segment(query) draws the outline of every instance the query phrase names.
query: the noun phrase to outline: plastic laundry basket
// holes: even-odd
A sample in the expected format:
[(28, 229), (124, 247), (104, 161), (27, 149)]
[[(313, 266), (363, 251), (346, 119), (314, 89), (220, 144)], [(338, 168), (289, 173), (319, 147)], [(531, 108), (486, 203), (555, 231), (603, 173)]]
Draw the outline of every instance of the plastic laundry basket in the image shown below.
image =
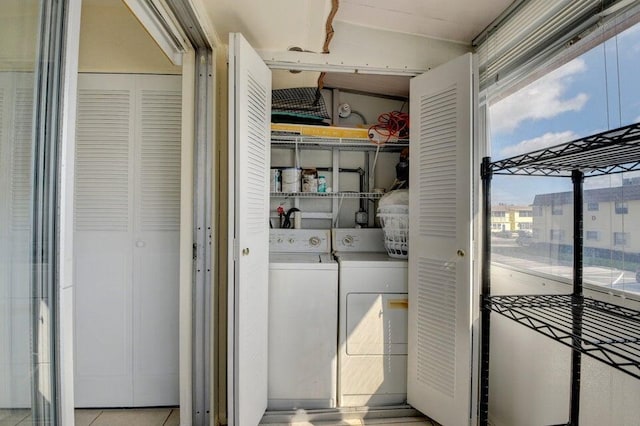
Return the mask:
[(383, 229), (384, 239), (384, 244), (388, 254), (391, 257), (404, 259), (408, 258), (409, 209), (407, 205), (386, 205), (378, 207), (377, 214)]

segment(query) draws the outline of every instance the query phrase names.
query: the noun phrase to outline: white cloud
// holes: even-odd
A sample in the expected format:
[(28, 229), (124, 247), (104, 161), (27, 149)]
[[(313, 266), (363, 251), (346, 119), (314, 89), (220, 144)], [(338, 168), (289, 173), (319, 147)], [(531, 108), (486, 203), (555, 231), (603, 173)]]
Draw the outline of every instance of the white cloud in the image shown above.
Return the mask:
[(508, 146), (501, 150), (500, 155), (506, 157), (510, 157), (541, 149), (552, 146), (557, 145), (577, 139), (578, 135), (572, 131), (563, 131), (565, 132), (547, 133), (543, 135), (532, 139), (524, 140), (515, 145)]
[(569, 111), (578, 111), (582, 109), (588, 100), (588, 94), (580, 93), (572, 98), (563, 98), (564, 94), (574, 75), (584, 72), (587, 68), (583, 59), (577, 58), (534, 82), (528, 86), (496, 103), (490, 108), (491, 118), (491, 130), (495, 133), (513, 132), (524, 120), (533, 120), (548, 119)]

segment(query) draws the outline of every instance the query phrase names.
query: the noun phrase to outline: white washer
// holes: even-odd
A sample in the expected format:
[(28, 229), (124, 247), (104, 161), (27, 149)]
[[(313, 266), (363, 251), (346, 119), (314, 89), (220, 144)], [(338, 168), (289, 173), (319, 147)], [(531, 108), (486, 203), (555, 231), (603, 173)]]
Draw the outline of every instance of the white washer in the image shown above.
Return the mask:
[(382, 231), (378, 229), (333, 229), (333, 245), (339, 265), (339, 330), (338, 353), (338, 405), (343, 407), (396, 405), (406, 403), (407, 351), (407, 327), (408, 305), (407, 288), (408, 276), (407, 261), (389, 257), (384, 248)]
[(336, 408), (337, 378), (337, 340), (338, 268), (330, 253), (330, 230), (291, 230), (273, 229), (270, 234), (269, 316), (268, 389), (268, 410), (279, 410)]

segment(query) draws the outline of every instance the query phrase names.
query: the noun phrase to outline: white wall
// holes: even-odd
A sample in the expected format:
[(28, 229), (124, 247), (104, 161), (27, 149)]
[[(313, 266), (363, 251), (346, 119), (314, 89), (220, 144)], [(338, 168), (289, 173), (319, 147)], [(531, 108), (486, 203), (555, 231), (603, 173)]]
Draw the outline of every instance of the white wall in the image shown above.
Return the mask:
[(0, 70), (14, 70), (33, 71), (36, 54), (37, 38), (37, 31), (39, 19), (40, 7), (39, 2), (35, 0), (3, 0), (0, 16)]
[(151, 37), (121, 0), (83, 0), (81, 22), (79, 72), (137, 73), (172, 74), (181, 74), (181, 67), (173, 65)]
[[(496, 426), (558, 424), (568, 421), (571, 364), (570, 349), (542, 335), (497, 314), (491, 314), (491, 341), (489, 399), (490, 421)], [(637, 425), (640, 418), (640, 380), (635, 379), (600, 362), (583, 355), (582, 380), (580, 414), (580, 425)], [(571, 292), (571, 284), (519, 272), (492, 264), (492, 294), (567, 294)], [(584, 295), (601, 298), (612, 303), (621, 303), (620, 298), (587, 290)], [(634, 309), (640, 309), (640, 302), (627, 299), (624, 305)]]
[(340, 57), (351, 58), (353, 63), (375, 67), (394, 67), (401, 68), (405, 66), (410, 69), (431, 69), (443, 64), (463, 54), (471, 51), (471, 47), (463, 44), (446, 41), (415, 35), (382, 30), (339, 21), (334, 23), (335, 34), (331, 46), (331, 53)]

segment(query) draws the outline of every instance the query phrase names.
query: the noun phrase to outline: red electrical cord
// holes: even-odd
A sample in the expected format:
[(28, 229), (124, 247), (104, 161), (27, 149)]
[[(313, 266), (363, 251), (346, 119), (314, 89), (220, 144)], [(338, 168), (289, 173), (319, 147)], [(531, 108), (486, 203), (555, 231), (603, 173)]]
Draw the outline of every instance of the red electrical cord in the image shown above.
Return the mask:
[[(368, 133), (371, 142), (377, 145), (383, 145), (389, 142), (392, 137), (395, 137), (399, 139), (403, 136), (406, 137), (409, 127), (409, 114), (397, 111), (390, 112), (381, 114), (378, 118), (378, 123), (370, 127)], [(374, 139), (374, 132), (385, 138), (384, 141), (382, 139), (378, 140)]]

